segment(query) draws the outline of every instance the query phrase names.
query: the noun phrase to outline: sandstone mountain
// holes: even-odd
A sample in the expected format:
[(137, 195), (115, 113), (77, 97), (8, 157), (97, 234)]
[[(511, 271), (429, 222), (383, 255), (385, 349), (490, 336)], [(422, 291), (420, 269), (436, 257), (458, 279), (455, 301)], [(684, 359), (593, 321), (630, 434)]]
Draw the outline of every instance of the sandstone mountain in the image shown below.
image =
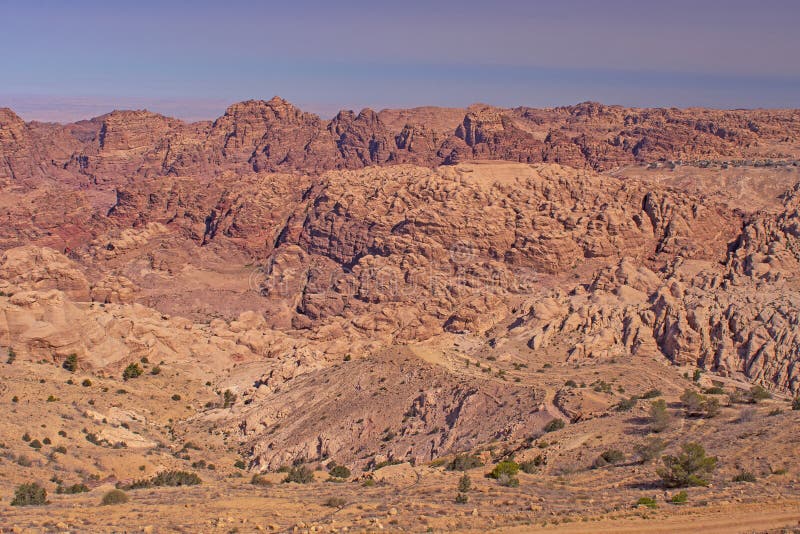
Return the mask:
[[(0, 110), (0, 346), (9, 354), (0, 391), (14, 406), (2, 435), (4, 480), (22, 480), (18, 443), (37, 416), (80, 453), (68, 461), (42, 455), (31, 469), (42, 475), (52, 469), (100, 484), (130, 481), (144, 471), (225, 464), (204, 476), (235, 492), (233, 462), (266, 476), (291, 465), (347, 464), (360, 477), (395, 487), (403, 504), (450, 481), (440, 467), (458, 453), (474, 453), (488, 463), (511, 458), (536, 462), (537, 481), (514, 495), (526, 501), (519, 520), (490, 515), (492, 495), (480, 499), (481, 528), (576, 512), (554, 488), (575, 474), (571, 491), (601, 484), (617, 507), (653, 488), (639, 479), (656, 473), (646, 462), (623, 465), (624, 487), (591, 466), (591, 459), (613, 445), (630, 457), (648, 422), (648, 392), (658, 391), (676, 418), (684, 390), (730, 394), (719, 418), (687, 418), (665, 430), (673, 449), (691, 433), (726, 455), (725, 477), (735, 469), (790, 470), (781, 492), (796, 494), (797, 412), (780, 408), (800, 394), (800, 114), (795, 110), (634, 109), (590, 103), (552, 109), (472, 107), (343, 112), (328, 121), (276, 99), (235, 103), (218, 120), (191, 124), (145, 111), (119, 111), (70, 125), (26, 123), (8, 109)], [(732, 418), (754, 391), (772, 398), (744, 433)], [(781, 435), (758, 455), (730, 444), (762, 435)], [(719, 477), (702, 497), (734, 499), (735, 490)], [(452, 528), (409, 516), (396, 529)], [(555, 500), (543, 505), (527, 502), (544, 490)], [(609, 510), (584, 502), (599, 518)], [(121, 377), (133, 365), (146, 374)], [(297, 526), (300, 513), (279, 528)], [(348, 522), (365, 528), (353, 511)]]

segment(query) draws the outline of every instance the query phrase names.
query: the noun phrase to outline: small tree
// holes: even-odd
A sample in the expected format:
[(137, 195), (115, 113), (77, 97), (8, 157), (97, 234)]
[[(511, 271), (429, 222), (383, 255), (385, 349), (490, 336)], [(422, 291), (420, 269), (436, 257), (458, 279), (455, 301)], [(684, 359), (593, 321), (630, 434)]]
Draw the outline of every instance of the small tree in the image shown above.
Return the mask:
[(331, 468), (329, 472), (330, 476), (334, 478), (345, 479), (349, 479), (351, 476), (351, 472), (346, 466), (340, 465), (336, 465)]
[(487, 476), (491, 478), (498, 479), (503, 475), (513, 476), (517, 474), (520, 470), (520, 466), (516, 462), (512, 461), (502, 461), (495, 466), (495, 467)]
[(128, 365), (123, 372), (123, 379), (127, 381), (130, 379), (137, 378), (143, 374), (143, 369), (139, 365), (139, 364), (134, 362)]
[(71, 354), (63, 361), (62, 367), (66, 370), (70, 372), (76, 372), (78, 364), (78, 359), (77, 354)]
[(45, 489), (37, 483), (33, 482), (33, 483), (22, 484), (16, 488), (14, 497), (10, 504), (13, 506), (23, 506), (42, 505), (47, 504), (47, 493)]
[(459, 478), (458, 491), (461, 493), (465, 493), (471, 490), (471, 480), (468, 474), (464, 473), (460, 479)]
[(686, 389), (680, 399), (686, 410), (686, 414), (689, 416), (714, 417), (719, 413), (719, 400), (707, 397), (691, 389)]
[(662, 458), (665, 467), (657, 469), (657, 473), (662, 479), (667, 487), (708, 486), (707, 477), (715, 470), (718, 461), (717, 457), (708, 457), (702, 445), (695, 443), (687, 443), (682, 446), (682, 451), (678, 456), (667, 455)]
[(314, 476), (312, 470), (305, 466), (295, 466), (291, 468), (283, 482), (288, 483), (292, 482), (302, 484), (310, 483), (314, 481)]
[(652, 402), (651, 403), (649, 411), (650, 421), (650, 430), (655, 433), (659, 433), (665, 431), (671, 425), (671, 417), (667, 410), (666, 402), (662, 399), (659, 399)]

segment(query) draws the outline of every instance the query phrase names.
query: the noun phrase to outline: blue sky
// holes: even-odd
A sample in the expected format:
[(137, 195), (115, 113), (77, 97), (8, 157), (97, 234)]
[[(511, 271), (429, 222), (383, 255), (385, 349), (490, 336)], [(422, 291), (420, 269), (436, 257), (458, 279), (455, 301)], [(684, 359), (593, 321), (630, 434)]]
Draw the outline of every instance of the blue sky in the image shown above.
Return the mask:
[(740, 1), (633, 0), (493, 1), (323, 1), (261, 2), (242, 0), (211, 2), (203, 0), (74, 1), (0, 0), (0, 20), (4, 21), (0, 42), (0, 106), (9, 105), (29, 119), (67, 120), (99, 114), (114, 108), (146, 108), (187, 118), (215, 117), (232, 101), (281, 95), (304, 108), (329, 116), (341, 108), (376, 108), (427, 105), (464, 106), (478, 101), (497, 105), (555, 106), (589, 100), (637, 106), (800, 107), (800, 3), (786, 0)]

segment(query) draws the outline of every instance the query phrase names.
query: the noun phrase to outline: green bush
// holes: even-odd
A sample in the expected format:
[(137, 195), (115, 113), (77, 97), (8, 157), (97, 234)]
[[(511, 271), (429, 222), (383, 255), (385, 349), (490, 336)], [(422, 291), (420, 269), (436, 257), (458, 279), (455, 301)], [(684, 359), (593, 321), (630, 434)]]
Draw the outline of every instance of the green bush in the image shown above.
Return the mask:
[(173, 394), (171, 397), (172, 400), (175, 401), (179, 401), (181, 400), (181, 396), (178, 394)]
[(330, 476), (336, 478), (347, 479), (351, 477), (351, 472), (346, 466), (340, 465), (336, 465), (331, 468), (329, 472)]
[(503, 475), (513, 476), (517, 474), (520, 470), (520, 466), (516, 462), (507, 460), (508, 461), (502, 461), (495, 466), (494, 468), (487, 476), (491, 478), (498, 479)]
[(719, 400), (707, 397), (691, 389), (686, 389), (680, 398), (688, 416), (713, 417), (719, 413)]
[(36, 482), (30, 483), (22, 484), (16, 488), (14, 497), (10, 504), (13, 506), (22, 506), (43, 505), (47, 504), (47, 493), (45, 489)]
[(246, 465), (244, 461), (240, 459), (234, 462), (234, 467), (238, 469), (242, 469), (242, 470), (246, 469)]
[(666, 442), (659, 438), (649, 438), (640, 444), (636, 445), (635, 450), (642, 463), (647, 463), (659, 457), (666, 447)]
[(123, 491), (119, 489), (113, 489), (106, 493), (103, 497), (101, 501), (101, 505), (110, 505), (123, 504), (128, 502), (129, 498), (127, 494)]
[(158, 375), (161, 373), (161, 369), (160, 366), (156, 365), (151, 369), (150, 374), (156, 376), (154, 375)]
[(29, 444), (30, 447), (39, 450), (37, 449), (41, 449), (43, 445), (42, 444), (38, 439), (33, 439)]
[(86, 485), (81, 483), (77, 483), (70, 486), (63, 487), (59, 485), (56, 490), (56, 494), (76, 494), (90, 491)]
[(306, 484), (314, 481), (314, 476), (312, 470), (305, 466), (295, 466), (291, 468), (283, 482), (286, 483), (291, 483)]
[(519, 487), (519, 480), (517, 477), (510, 475), (506, 473), (502, 473), (497, 479), (498, 484), (502, 486), (509, 487)]
[(641, 395), (642, 400), (643, 399), (651, 399), (662, 396), (662, 392), (658, 389), (651, 389)]
[(649, 410), (650, 430), (655, 433), (659, 433), (664, 431), (669, 428), (672, 419), (667, 410), (666, 402), (662, 399), (657, 399), (659, 400), (652, 401)]
[(143, 370), (138, 363), (131, 363), (124, 369), (122, 377), (126, 381), (130, 379), (137, 378), (143, 374)]
[(800, 396), (796, 397), (795, 397), (792, 402), (792, 410), (794, 410), (796, 411), (800, 410)]
[(471, 490), (472, 485), (471, 480), (468, 474), (464, 473), (459, 480), (458, 489), (459, 493), (465, 493)]
[(635, 397), (629, 397), (631, 398), (621, 400), (616, 406), (616, 410), (622, 412), (629, 411), (636, 406), (637, 398)]
[(62, 454), (66, 455), (67, 454), (67, 450), (65, 446), (61, 445), (60, 446), (56, 446), (53, 450), (53, 452)]
[(171, 487), (198, 485), (203, 481), (194, 473), (174, 470), (170, 471), (161, 472), (149, 479), (144, 479), (135, 481), (128, 485), (120, 485), (120, 488), (130, 490), (145, 488), (166, 486)]
[(746, 471), (742, 471), (733, 477), (733, 482), (747, 482), (749, 483), (756, 482), (756, 478), (754, 474), (750, 472)]
[(77, 354), (70, 354), (64, 361), (61, 366), (66, 370), (70, 372), (76, 372), (78, 365), (78, 359)]
[(678, 456), (667, 455), (662, 458), (664, 466), (656, 471), (667, 487), (708, 486), (707, 478), (716, 468), (718, 461), (717, 457), (708, 457), (702, 445), (696, 443), (682, 444), (682, 451)]
[(753, 402), (759, 402), (762, 400), (772, 399), (772, 395), (765, 388), (760, 385), (755, 385), (750, 389), (749, 396)]
[(637, 506), (644, 506), (650, 508), (657, 508), (657, 503), (655, 499), (654, 498), (646, 497), (641, 497), (636, 503)]
[(544, 430), (546, 432), (553, 432), (565, 428), (565, 422), (561, 419), (555, 418), (552, 419), (545, 425)]
[(477, 455), (465, 454), (459, 454), (454, 457), (452, 461), (448, 463), (446, 469), (452, 471), (465, 471), (485, 465)]
[(91, 380), (87, 378), (88, 379), (84, 379), (81, 384), (84, 387), (88, 387), (92, 386), (92, 382)]
[(8, 348), (7, 353), (7, 358), (6, 363), (10, 365), (11, 364), (13, 364), (17, 357), (16, 353), (12, 348)]
[(530, 460), (520, 463), (520, 468), (524, 473), (528, 474), (532, 474), (536, 472), (539, 464), (537, 464), (535, 460)]
[(673, 495), (670, 499), (670, 502), (674, 504), (685, 504), (688, 500), (688, 493), (683, 490)]

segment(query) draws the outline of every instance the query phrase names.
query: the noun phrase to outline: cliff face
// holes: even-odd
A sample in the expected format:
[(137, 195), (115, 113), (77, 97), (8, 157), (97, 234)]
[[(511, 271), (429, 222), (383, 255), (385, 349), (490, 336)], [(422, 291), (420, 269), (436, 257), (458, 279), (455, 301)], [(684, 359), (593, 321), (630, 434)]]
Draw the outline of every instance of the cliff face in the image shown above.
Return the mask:
[(531, 163), (551, 162), (600, 171), (635, 162), (648, 163), (663, 160), (712, 161), (747, 159), (795, 160), (800, 154), (800, 116), (793, 110), (718, 111), (714, 110), (638, 109), (588, 103), (552, 109), (472, 107), (464, 110), (424, 108), (418, 110), (342, 111), (328, 122), (277, 97), (267, 101), (250, 101), (234, 104), (214, 123), (186, 123), (144, 111), (122, 111), (70, 125), (26, 124), (9, 109), (0, 111), (0, 152), (4, 158), (0, 178), (28, 179), (60, 172), (113, 182), (135, 175), (206, 175), (224, 172), (297, 171), (317, 173), (333, 169), (355, 169), (373, 165), (408, 163), (429, 166), (475, 160), (502, 160)]

